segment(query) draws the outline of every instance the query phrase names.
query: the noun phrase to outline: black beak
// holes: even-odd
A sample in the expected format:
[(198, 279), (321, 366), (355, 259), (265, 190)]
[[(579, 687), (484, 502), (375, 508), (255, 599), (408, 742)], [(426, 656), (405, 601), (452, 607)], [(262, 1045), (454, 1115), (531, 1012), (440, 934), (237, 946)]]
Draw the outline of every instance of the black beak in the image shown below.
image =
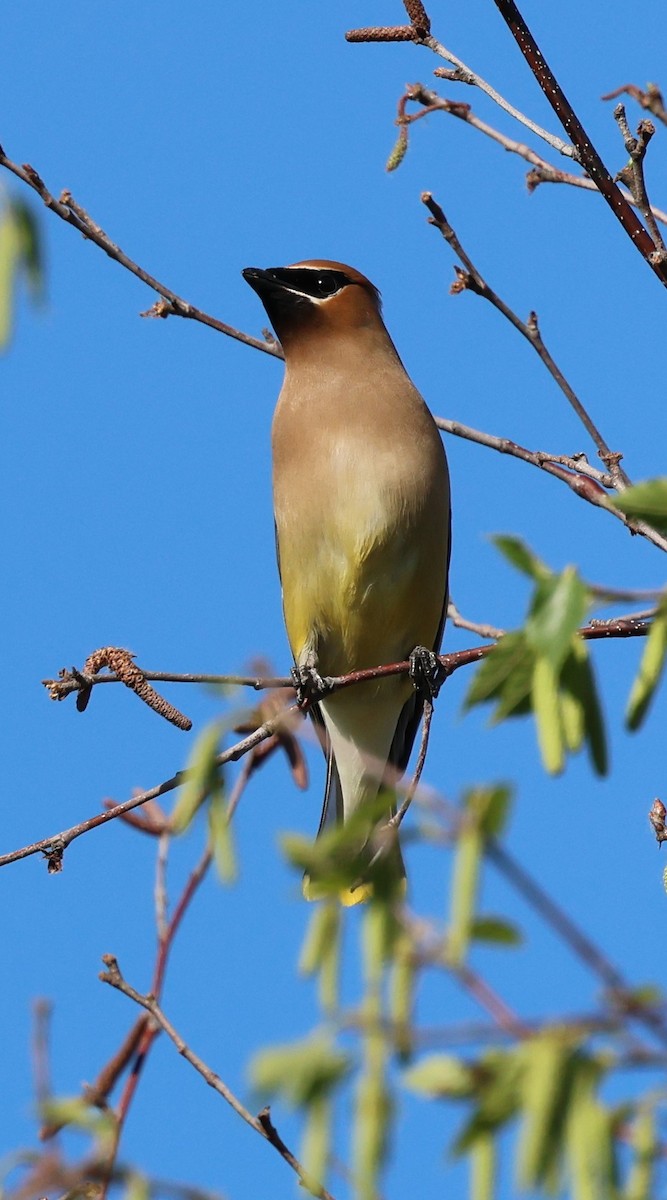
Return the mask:
[(269, 300), (274, 296), (285, 292), (285, 283), (279, 280), (273, 271), (250, 267), (243, 270), (242, 274), (247, 283), (256, 291), (260, 298)]

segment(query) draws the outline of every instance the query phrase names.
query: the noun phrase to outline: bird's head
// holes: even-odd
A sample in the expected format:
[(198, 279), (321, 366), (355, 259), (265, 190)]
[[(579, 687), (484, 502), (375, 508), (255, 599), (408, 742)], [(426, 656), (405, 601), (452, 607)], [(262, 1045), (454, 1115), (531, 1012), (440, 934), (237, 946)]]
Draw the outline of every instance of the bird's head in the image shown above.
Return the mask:
[(242, 272), (245, 279), (259, 295), (275, 330), (287, 354), (297, 345), (333, 337), (338, 339), (366, 330), (384, 331), (379, 292), (367, 278), (355, 269), (339, 262), (327, 260), (311, 260), (297, 263), (286, 267), (265, 269), (247, 268)]

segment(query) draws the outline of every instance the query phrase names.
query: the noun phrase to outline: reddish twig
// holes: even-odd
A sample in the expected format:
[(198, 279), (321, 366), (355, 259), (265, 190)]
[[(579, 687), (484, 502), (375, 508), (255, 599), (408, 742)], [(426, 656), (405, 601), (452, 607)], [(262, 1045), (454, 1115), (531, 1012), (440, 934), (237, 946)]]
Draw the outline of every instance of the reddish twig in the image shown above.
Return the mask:
[(617, 98), (621, 95), (626, 94), (630, 96), (639, 103), (642, 108), (649, 111), (663, 123), (667, 125), (667, 112), (661, 91), (657, 84), (648, 82), (645, 91), (632, 84), (624, 85), (600, 97), (604, 101), (609, 101)]
[[(185, 781), (188, 772), (180, 771), (168, 780), (80, 823), (56, 834), (0, 856), (0, 868), (40, 852), (47, 857), (50, 872), (61, 870), (64, 851), (71, 842), (89, 831), (177, 788)], [(266, 721), (246, 737), (218, 755), (214, 761), (217, 768), (231, 761), (237, 761), (265, 740), (284, 728), (286, 722), (301, 709), (292, 704), (278, 715)], [(359, 683), (409, 673), (411, 669), (410, 660), (352, 672), (345, 676), (325, 678), (323, 682), (327, 692), (349, 687)], [(650, 622), (627, 619), (584, 626), (578, 633), (586, 640), (646, 636), (651, 628)], [(436, 656), (444, 679), (461, 668), (480, 661), (494, 649), (494, 643)], [(284, 687), (293, 687), (292, 677), (284, 681)], [(275, 686), (277, 681), (272, 679), (270, 685)], [(185, 681), (190, 682), (192, 677), (186, 676)]]
[(667, 285), (667, 262), (657, 256), (652, 238), (618, 188), (546, 61), (514, 0), (493, 0), (511, 32), (545, 96), (578, 152), (579, 161), (598, 189), (635, 246), (663, 285)]

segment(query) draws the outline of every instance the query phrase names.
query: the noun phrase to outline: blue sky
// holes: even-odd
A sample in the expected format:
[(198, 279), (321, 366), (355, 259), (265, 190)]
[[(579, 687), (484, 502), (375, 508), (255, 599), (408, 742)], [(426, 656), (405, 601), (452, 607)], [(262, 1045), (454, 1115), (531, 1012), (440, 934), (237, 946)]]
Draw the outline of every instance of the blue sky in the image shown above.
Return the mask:
[[(567, 404), (528, 347), (495, 312), (471, 295), (451, 298), (452, 253), (426, 222), (419, 192), (432, 190), (482, 273), (521, 315), (537, 310), (544, 338), (633, 478), (664, 473), (664, 294), (599, 198), (549, 185), (527, 194), (524, 163), (441, 113), (417, 123), (401, 170), (383, 171), (395, 137), (395, 106), (406, 80), (431, 84), (435, 58), (414, 46), (349, 46), (342, 36), (348, 27), (401, 20), (401, 4), (246, 3), (241, 11), (210, 2), (50, 6), (28, 0), (3, 12), (4, 82), (0, 139), (10, 159), (33, 164), (55, 195), (66, 187), (126, 252), (189, 301), (256, 335), (265, 315), (240, 271), (326, 256), (353, 263), (382, 289), (387, 323), (404, 361), (434, 412), (554, 453), (595, 452)], [(269, 435), (281, 364), (192, 322), (140, 320), (154, 295), (34, 200), (46, 247), (48, 302), (38, 314), (19, 298), (14, 343), (2, 363), (5, 720), (3, 851), (57, 831), (181, 768), (197, 732), (220, 711), (220, 697), (195, 687), (168, 693), (196, 722), (191, 736), (172, 729), (120, 688), (99, 688), (86, 714), (49, 702), (39, 682), (103, 644), (127, 645), (147, 669), (236, 672), (261, 655), (283, 673), (289, 665), (273, 551)], [(641, 734), (629, 736), (621, 716), (640, 651), (636, 642), (596, 646), (593, 655), (611, 740), (613, 773), (599, 782), (579, 757), (557, 781), (545, 777), (527, 720), (488, 731), (483, 711), (460, 716), (465, 671), (452, 678), (439, 701), (426, 781), (451, 799), (470, 783), (511, 780), (517, 789), (508, 845), (637, 982), (665, 982), (647, 917), (662, 905), (661, 866), (644, 815), (663, 786), (664, 696), (660, 695)], [(5, 1096), (0, 1151), (35, 1143), (30, 1057), (31, 1000), (46, 995), (54, 1001), (53, 1068), (56, 1091), (75, 1094), (112, 1053), (134, 1015), (130, 1003), (97, 982), (100, 955), (111, 950), (137, 988), (148, 987), (153, 950), (153, 843), (114, 822), (73, 845), (57, 878), (34, 857), (0, 873), (5, 985), (0, 994)], [(276, 842), (283, 830), (316, 830), (324, 767), (311, 746), (312, 784), (305, 796), (293, 789), (284, 762), (277, 759), (254, 780), (235, 821), (242, 878), (232, 891), (208, 881), (186, 920), (170, 968), (164, 1007), (233, 1089), (249, 1097), (245, 1063), (258, 1047), (300, 1036), (319, 1021), (313, 987), (296, 976), (295, 963), (309, 913)], [(489, 543), (493, 531), (518, 533), (557, 569), (574, 562), (587, 580), (622, 587), (660, 587), (665, 573), (659, 552), (531, 467), (450, 437), (447, 442), (454, 498), (453, 598), (468, 617), (510, 627), (523, 618), (528, 589)], [(154, 1052), (123, 1138), (123, 1160), (236, 1197), (294, 1194), (289, 1172), (200, 1082), (163, 1039)], [(624, 165), (624, 150), (603, 93), (623, 83), (662, 79), (667, 13), (655, 2), (644, 15), (651, 41), (626, 36), (627, 12), (619, 0), (542, 7), (531, 0), (524, 14), (612, 172)], [(475, 951), (473, 961), (508, 1001), (530, 1017), (594, 1008), (598, 986), (488, 869), (483, 908), (516, 918), (527, 935), (522, 952)], [(435, 34), (537, 121), (560, 132), (491, 3), (432, 11)], [(409, 1103), (383, 1194), (402, 1195), (418, 1152), (424, 1200), (440, 1195), (451, 1176), (442, 1150), (460, 1115)], [(407, 857), (415, 911), (445, 917), (449, 860), (428, 850), (413, 850)], [(425, 988), (420, 1017), (429, 1024), (484, 1015), (444, 976)], [(441, 94), (462, 99), (505, 133), (529, 139), (478, 93), (441, 82)], [(649, 189), (656, 204), (667, 205), (664, 129), (660, 127), (647, 158)], [(173, 851), (172, 898), (198, 853), (204, 830), (198, 825)], [(299, 1121), (277, 1105), (273, 1115), (287, 1140), (298, 1144)], [(0, 186), (32, 200), (6, 172)], [(475, 640), (449, 629), (448, 649)], [(344, 1105), (339, 1152), (346, 1155)]]

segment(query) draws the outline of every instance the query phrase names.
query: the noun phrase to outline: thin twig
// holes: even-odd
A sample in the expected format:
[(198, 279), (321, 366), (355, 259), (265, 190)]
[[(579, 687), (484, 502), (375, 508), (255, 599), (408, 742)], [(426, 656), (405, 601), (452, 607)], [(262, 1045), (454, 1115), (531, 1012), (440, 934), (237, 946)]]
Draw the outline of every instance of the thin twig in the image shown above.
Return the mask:
[[(181, 786), (187, 777), (187, 771), (179, 771), (175, 775), (152, 788), (134, 795), (129, 799), (50, 837), (44, 838), (0, 857), (0, 867), (38, 853), (47, 856), (50, 872), (54, 873), (62, 869), (62, 861), (65, 850), (77, 838), (143, 804), (147, 801), (168, 793)], [(219, 767), (230, 761), (237, 761), (261, 742), (273, 734), (285, 718), (281, 715), (261, 725), (249, 735), (216, 757), (215, 765)], [(293, 704), (285, 713), (297, 713), (297, 707)]]
[(587, 411), (545, 347), (539, 332), (536, 313), (531, 313), (528, 321), (523, 321), (501, 298), (483, 278), (465, 250), (441, 207), (430, 192), (424, 192), (420, 198), (430, 213), (429, 223), (437, 228), (465, 268), (465, 274), (457, 268), (458, 282), (454, 287), (458, 290), (471, 290), (492, 304), (531, 345), (563, 392), (597, 448), (599, 456), (605, 464), (616, 486), (628, 486), (630, 481), (619, 465), (619, 454), (611, 450)]
[[(421, 83), (407, 84), (406, 92), (399, 102), (399, 113), (405, 101), (412, 101), (426, 107), (415, 115), (403, 115), (402, 122), (407, 126), (416, 119), (436, 111), (444, 112), (464, 122), (499, 145), (506, 151), (514, 154), (531, 164), (533, 169), (525, 176), (529, 191), (533, 191), (542, 182), (561, 183), (599, 194), (599, 189), (592, 179), (565, 171), (550, 163), (525, 143), (516, 140), (501, 132), (478, 117), (469, 104), (445, 98)], [(667, 212), (651, 204), (651, 212), (656, 219), (667, 224)], [(621, 192), (628, 203), (635, 205), (635, 201), (630, 191), (622, 188)], [(442, 69), (437, 69), (434, 73), (439, 76), (451, 78), (451, 74)]]
[[(292, 677), (264, 677), (227, 674), (155, 672), (142, 669), (143, 678), (152, 682), (187, 683), (220, 686), (249, 687), (259, 691), (269, 688), (293, 687)], [(51, 699), (58, 701), (62, 700), (72, 693), (80, 691), (84, 683), (89, 683), (94, 686), (101, 684), (123, 682), (114, 674), (97, 674), (82, 682), (81, 672), (75, 669), (69, 670), (62, 668), (57, 679), (45, 679), (41, 681), (43, 685), (48, 691)]]
[[(466, 269), (455, 268), (458, 280), (452, 286), (452, 291), (470, 290), (490, 302), (527, 340), (561, 389), (597, 447), (599, 456), (607, 467), (615, 488), (620, 491), (631, 485), (631, 481), (620, 465), (621, 453), (611, 450), (587, 411), (545, 346), (540, 333), (536, 314), (532, 312), (526, 322), (522, 321), (485, 281), (464, 249), (441, 207), (429, 192), (423, 192), (421, 198), (431, 215), (429, 220), (441, 233)], [(667, 551), (667, 539), (644, 521), (634, 520), (626, 523), (632, 532), (639, 533), (663, 551)], [(605, 498), (589, 486), (582, 494), (591, 502), (612, 511)], [(565, 472), (559, 476), (578, 492), (582, 485), (569, 479)], [(558, 473), (552, 469), (550, 473)]]
[(621, 94), (628, 94), (639, 103), (641, 107), (649, 111), (660, 120), (663, 124), (667, 124), (667, 112), (661, 91), (656, 84), (648, 82), (645, 91), (632, 84), (625, 85), (615, 89), (611, 92), (601, 96), (601, 100), (608, 101), (618, 98)]
[(622, 973), (602, 952), (517, 860), (496, 840), (492, 838), (486, 841), (485, 852), (492, 862), (571, 949), (599, 978), (612, 995), (615, 1003), (622, 1010), (647, 1026), (667, 1046), (667, 1029), (663, 1015), (633, 998), (633, 989)]
[(506, 631), (502, 629), (486, 623), (479, 623), (471, 621), (463, 617), (450, 597), (448, 604), (447, 615), (448, 621), (456, 627), (471, 632), (484, 639), (490, 639), (497, 640), (503, 636)]
[(202, 1077), (230, 1106), (243, 1120), (273, 1147), (295, 1172), (301, 1183), (309, 1192), (323, 1200), (333, 1200), (331, 1193), (308, 1176), (302, 1165), (283, 1142), (271, 1121), (268, 1109), (254, 1117), (224, 1082), (188, 1045), (168, 1019), (152, 995), (142, 995), (127, 983), (121, 973), (116, 960), (112, 955), (104, 955), (103, 960), (107, 969), (100, 973), (100, 979), (121, 992), (147, 1011), (171, 1040), (178, 1051)]
[(550, 68), (514, 0), (493, 0), (515, 39), (541, 89), (577, 150), (580, 163), (593, 181), (634, 245), (663, 285), (667, 286), (667, 261), (656, 255), (652, 238), (618, 188)]
[(636, 523), (611, 505), (603, 489), (614, 486), (611, 475), (590, 466), (584, 454), (572, 456), (552, 455), (546, 452), (529, 450), (510, 439), (474, 429), (458, 421), (436, 416), (435, 421), (438, 427), (445, 432), (490, 448), (502, 454), (506, 454), (531, 464), (565, 483), (581, 498), (598, 507), (602, 508), (618, 519), (632, 531), (636, 532)]
[[(490, 434), (473, 428), (459, 421), (435, 416), (435, 421), (439, 428), (443, 431), (487, 447), (501, 453), (516, 457), (562, 479), (567, 475), (566, 481), (572, 485), (575, 481), (569, 473), (592, 480), (599, 485), (599, 489), (611, 489), (614, 485), (611, 475), (590, 465), (583, 451), (569, 456), (527, 449), (509, 438)], [(565, 472), (550, 469), (555, 465), (567, 468)]]
[(387, 823), (388, 827), (395, 829), (399, 828), (409, 809), (415, 796), (422, 775), (427, 753), (433, 714), (433, 703), (431, 699), (426, 699), (424, 704), (421, 741), (414, 772), (404, 798), (393, 817)]
[(87, 239), (92, 241), (111, 258), (133, 274), (163, 298), (142, 316), (166, 317), (172, 315), (200, 322), (226, 335), (277, 358), (283, 358), (282, 350), (277, 342), (258, 339), (207, 314), (179, 296), (131, 259), (123, 250), (118, 247), (89, 215), (73, 198), (68, 191), (64, 191), (58, 200), (51, 194), (35, 169), (27, 163), (21, 166), (8, 159), (0, 145), (0, 164), (38, 194), (48, 208), (64, 221), (72, 226)]
[[(146, 1021), (133, 1053), (133, 1062), (116, 1110), (116, 1120), (110, 1145), (107, 1151), (106, 1164), (106, 1174), (102, 1184), (100, 1200), (104, 1200), (113, 1179), (113, 1172), (125, 1123), (149, 1054), (160, 1027), (153, 1021)], [(212, 852), (207, 847), (188, 879), (168, 924), (158, 940), (158, 949), (151, 987), (151, 996), (158, 1000), (162, 992), (168, 959), (179, 926), (197, 890), (205, 876), (212, 860)]]
[(653, 240), (656, 253), (660, 253), (663, 259), (667, 256), (665, 244), (654, 217), (647, 193), (643, 164), (648, 145), (655, 133), (655, 127), (649, 119), (643, 119), (638, 125), (636, 138), (632, 134), (628, 125), (624, 105), (620, 102), (613, 111), (624, 141), (625, 147), (630, 157), (629, 164), (618, 173), (618, 177), (626, 183), (632, 194), (635, 203), (645, 220)]
[[(50, 871), (61, 870), (64, 851), (72, 841), (91, 830), (175, 789), (184, 783), (187, 777), (187, 771), (180, 771), (166, 781), (65, 830), (0, 856), (0, 868), (40, 852), (47, 857)], [(230, 761), (237, 761), (282, 728), (291, 717), (302, 710), (295, 703), (260, 725), (250, 734), (216, 757), (214, 765), (219, 767)], [(404, 661), (351, 672), (344, 676), (324, 678), (323, 682), (327, 692), (343, 689), (360, 683), (410, 673), (411, 660)], [(650, 622), (632, 619), (621, 620), (615, 619), (600, 625), (590, 624), (577, 631), (584, 640), (594, 640), (646, 636), (651, 628)], [(495, 642), (437, 656), (437, 660), (445, 678), (461, 668), (483, 660), (493, 649)], [(290, 678), (284, 685), (292, 687), (294, 681)]]

